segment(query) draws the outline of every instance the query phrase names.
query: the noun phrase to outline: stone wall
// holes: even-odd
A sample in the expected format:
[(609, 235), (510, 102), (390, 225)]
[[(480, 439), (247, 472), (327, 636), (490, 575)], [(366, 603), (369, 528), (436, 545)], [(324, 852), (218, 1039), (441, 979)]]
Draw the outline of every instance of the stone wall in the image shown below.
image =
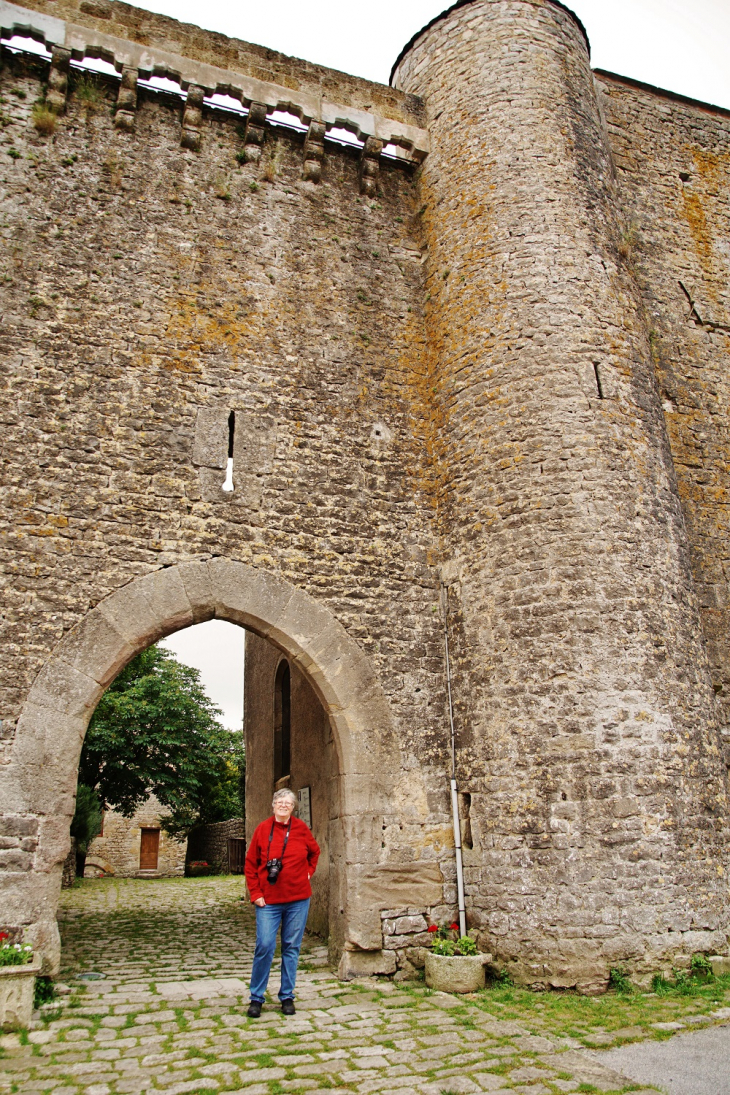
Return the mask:
[[(561, 987), (601, 980), (600, 969), (617, 962), (657, 963), (669, 952), (725, 943), (728, 907), (726, 774), (720, 762), (715, 703), (690, 562), (690, 546), (654, 364), (655, 343), (627, 248), (629, 224), (581, 28), (568, 12), (550, 4), (478, 0), (453, 10), (418, 37), (397, 68), (394, 83), (426, 100), (431, 146), (420, 180), (427, 245), (427, 329), (443, 416), (440, 437), (443, 548), (453, 613), (460, 787), (471, 794), (474, 847), (465, 857), (468, 899), (485, 946), (524, 978)], [(648, 174), (636, 153), (637, 176)], [(654, 218), (662, 204), (648, 199)]]
[[(387, 89), (105, 0), (36, 0), (54, 61), (0, 54), (0, 169), (4, 484), (0, 546), (4, 593), (0, 781), (8, 923), (56, 962), (55, 910), (82, 734), (102, 690), (134, 652), (167, 633), (215, 615), (242, 624), (288, 657), (323, 708), (338, 758), (338, 927), (344, 974), (408, 968), (400, 919), (453, 919), (456, 893), (448, 786), (448, 716), (444, 690), (442, 581), (449, 615), (469, 923), (498, 962), (529, 983), (596, 989), (619, 961), (639, 973), (728, 945), (728, 777), (718, 719), (727, 725), (727, 269), (729, 116), (591, 72), (585, 39), (572, 14), (548, 0), (479, 0), (454, 6), (406, 49)], [(142, 41), (166, 72), (179, 72), (185, 99), (143, 88)], [(67, 64), (91, 51), (113, 57), (123, 80), (83, 78)], [(340, 109), (362, 147), (340, 147), (325, 132)], [(229, 86), (247, 117), (211, 107), (209, 95)], [(272, 124), (271, 111), (288, 101), (307, 132)], [(48, 81), (55, 126), (33, 108)], [(234, 491), (221, 490), (232, 450)], [(405, 156), (381, 155), (391, 137)]]
[(728, 766), (730, 762), (730, 601), (727, 594), (730, 571), (730, 541), (727, 510), (730, 413), (730, 194), (730, 113), (666, 95), (658, 96), (655, 90), (601, 74), (599, 78), (600, 99), (605, 114), (624, 207), (626, 258), (640, 288), (652, 354), (691, 551), (691, 561)]
[[(18, 770), (30, 771), (38, 748), (16, 738), (15, 729), (30, 688), (57, 647), (96, 605), (115, 595), (141, 642), (161, 636), (145, 622), (165, 602), (155, 598), (143, 613), (126, 594), (131, 583), (193, 563), (234, 561), (312, 599), (309, 620), (321, 633), (323, 617), (333, 618), (377, 675), (377, 689), (349, 696), (332, 717), (344, 723), (370, 710), (357, 740), (379, 731), (383, 753), (391, 736), (400, 759), (388, 765), (390, 781), (425, 772), (419, 804), (387, 794), (397, 820), (381, 848), (381, 824), (360, 830), (377, 797), (357, 798), (367, 765), (379, 767), (375, 750), (364, 760), (351, 751), (352, 792), (346, 807), (360, 828), (349, 869), (361, 858), (421, 871), (408, 846), (413, 840), (423, 851), (432, 886), (440, 885), (439, 860), (447, 858), (448, 803), (444, 794), (423, 811), (428, 783), (440, 784), (438, 768), (430, 776), (424, 748), (438, 761), (442, 734), (440, 636), (436, 615), (437, 556), (424, 433), (422, 272), (417, 190), (409, 164), (382, 159), (373, 197), (362, 195), (360, 152), (327, 142), (319, 184), (303, 178), (304, 135), (267, 124), (258, 161), (236, 159), (245, 147), (239, 117), (204, 107), (200, 154), (181, 146), (182, 105), (177, 97), (138, 90), (134, 133), (113, 126), (118, 84), (101, 81), (98, 96), (72, 74), (68, 102), (50, 138), (35, 131), (31, 111), (48, 73), (48, 64), (2, 53), (3, 147), (17, 150), (0, 168), (4, 222), (2, 355), (6, 381), (3, 415), (6, 462), (1, 557), (7, 584), (2, 699), (3, 742), (9, 801), (62, 844), (62, 819), (72, 806), (71, 774), (42, 791), (38, 779), (18, 780)], [(378, 949), (380, 920), (363, 916), (368, 896), (352, 886), (351, 945)], [(12, 880), (20, 920), (38, 876), (23, 877), (17, 865)], [(233, 493), (223, 493), (231, 411), (235, 417)], [(55, 851), (22, 866), (48, 873), (49, 903), (55, 892)], [(106, 631), (87, 648), (96, 674), (108, 647)], [(371, 711), (379, 688), (398, 737)], [(56, 725), (51, 751), (61, 739), (56, 717), (39, 714), (38, 734)], [(87, 720), (93, 698), (57, 716)], [(69, 761), (84, 729), (77, 728), (62, 757)], [(58, 945), (43, 934), (36, 941), (51, 951)], [(174, 611), (161, 627), (183, 626)], [(212, 600), (201, 612), (219, 612)]]
[(188, 836), (186, 858), (186, 864), (197, 861), (206, 862), (216, 870), (225, 873), (229, 871), (228, 839), (233, 838), (245, 839), (245, 824), (242, 818), (235, 818), (224, 821), (206, 824), (193, 829)]

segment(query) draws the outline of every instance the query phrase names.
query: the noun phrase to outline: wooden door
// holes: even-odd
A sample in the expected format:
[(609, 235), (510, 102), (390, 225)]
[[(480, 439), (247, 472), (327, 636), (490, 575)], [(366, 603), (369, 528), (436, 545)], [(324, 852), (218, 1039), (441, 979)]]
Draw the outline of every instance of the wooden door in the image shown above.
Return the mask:
[(242, 838), (228, 838), (228, 867), (229, 873), (233, 873), (240, 874), (244, 873), (244, 867), (246, 851), (246, 841)]
[(158, 858), (160, 830), (151, 828), (141, 828), (140, 857), (140, 870), (156, 870), (158, 866)]

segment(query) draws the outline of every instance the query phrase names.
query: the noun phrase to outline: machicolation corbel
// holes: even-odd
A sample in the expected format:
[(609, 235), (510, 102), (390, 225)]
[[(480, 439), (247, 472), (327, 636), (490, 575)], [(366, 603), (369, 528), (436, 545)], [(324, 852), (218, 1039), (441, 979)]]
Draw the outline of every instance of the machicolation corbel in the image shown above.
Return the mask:
[(369, 197), (376, 197), (379, 172), (379, 159), (383, 146), (383, 141), (368, 135), (365, 139), (361, 154), (359, 170), (360, 192)]
[(261, 147), (264, 141), (264, 129), (267, 113), (267, 106), (259, 102), (251, 102), (244, 132), (244, 146), (242, 152), (242, 160), (246, 163), (259, 161), (261, 156)]
[(188, 90), (185, 108), (182, 123), (181, 146), (193, 151), (199, 151), (201, 141), (202, 109), (205, 90), (197, 85), (191, 84)]
[(54, 114), (60, 114), (65, 111), (67, 98), (69, 65), (71, 58), (71, 51), (61, 47), (53, 46), (48, 81), (48, 88), (46, 96), (46, 105)]
[(322, 163), (324, 155), (324, 138), (326, 130), (325, 123), (318, 121), (311, 121), (304, 146), (304, 158), (302, 174), (303, 179), (317, 183), (321, 180)]
[(131, 133), (135, 127), (135, 115), (137, 103), (137, 91), (138, 69), (124, 65), (122, 73), (122, 79), (117, 101), (114, 123), (116, 127)]

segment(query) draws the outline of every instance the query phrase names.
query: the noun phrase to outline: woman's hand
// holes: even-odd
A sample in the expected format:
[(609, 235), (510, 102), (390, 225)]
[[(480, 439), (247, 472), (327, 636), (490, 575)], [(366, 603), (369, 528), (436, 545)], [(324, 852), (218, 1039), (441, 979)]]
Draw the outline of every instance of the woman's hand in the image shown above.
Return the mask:
[(264, 898), (260, 897), (254, 901), (254, 904), (259, 907), (265, 907), (266, 903)]

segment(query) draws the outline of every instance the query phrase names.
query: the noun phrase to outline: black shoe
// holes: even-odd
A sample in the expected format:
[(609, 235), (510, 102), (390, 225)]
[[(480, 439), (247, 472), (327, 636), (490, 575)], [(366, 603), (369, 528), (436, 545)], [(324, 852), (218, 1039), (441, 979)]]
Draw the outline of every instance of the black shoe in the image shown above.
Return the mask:
[(260, 1017), (262, 1009), (262, 1004), (258, 1001), (251, 1000), (247, 1012), (247, 1016), (251, 1018), (256, 1018)]
[(287, 999), (282, 1001), (281, 1006), (282, 1013), (285, 1015), (295, 1015), (295, 1007), (293, 999)]

